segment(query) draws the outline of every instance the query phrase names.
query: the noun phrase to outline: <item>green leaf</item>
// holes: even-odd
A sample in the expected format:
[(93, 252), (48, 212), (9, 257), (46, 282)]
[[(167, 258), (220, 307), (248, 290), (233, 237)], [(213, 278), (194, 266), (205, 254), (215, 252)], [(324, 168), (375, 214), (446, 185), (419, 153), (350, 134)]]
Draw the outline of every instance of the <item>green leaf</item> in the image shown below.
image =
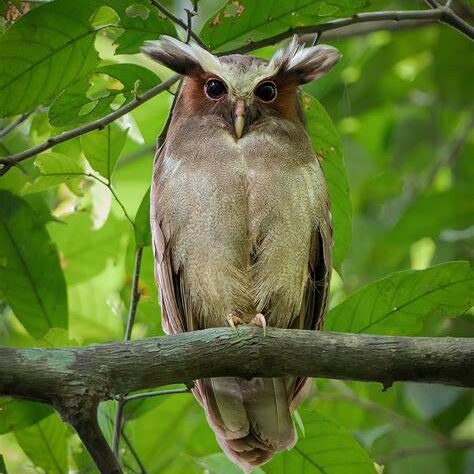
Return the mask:
[(411, 244), (424, 237), (436, 237), (445, 229), (463, 229), (472, 225), (472, 217), (474, 213), (474, 201), (471, 190), (453, 188), (447, 191), (434, 194), (422, 195), (407, 208), (393, 228), (383, 234), (375, 246), (373, 257), (382, 262), (384, 266), (396, 265), (408, 252)]
[[(116, 98), (118, 94), (123, 94), (125, 98), (125, 103), (135, 98), (136, 94), (140, 94), (160, 83), (160, 79), (151, 71), (143, 67), (133, 64), (112, 64), (98, 69), (92, 79), (86, 78), (67, 88), (53, 103), (48, 113), (49, 122), (54, 126), (74, 126), (95, 120), (112, 112), (111, 104)], [(98, 92), (90, 93), (91, 81), (95, 87), (101, 78), (96, 74), (106, 74), (112, 78)]]
[[(162, 18), (156, 9), (147, 2), (138, 1), (132, 2), (125, 0), (107, 0), (108, 4), (113, 7), (120, 17), (120, 26), (124, 29), (123, 33), (114, 41), (118, 46), (116, 50), (116, 54), (131, 54), (138, 53), (145, 40), (155, 39), (160, 35), (165, 35), (176, 36), (176, 30), (172, 21), (167, 18)], [(135, 8), (138, 6), (142, 8)]]
[(321, 23), (339, 17), (351, 15), (359, 11), (369, 3), (365, 0), (296, 0), (289, 2), (284, 0), (266, 1), (257, 2), (253, 0), (229, 0), (221, 9), (206, 22), (200, 34), (203, 41), (209, 45), (212, 50), (224, 51), (241, 46), (251, 41), (257, 41), (283, 32), (295, 27)]
[(320, 103), (313, 97), (306, 94), (303, 98), (303, 105), (307, 121), (307, 128), (314, 150), (321, 161), (331, 200), (331, 211), (333, 219), (334, 237), (335, 242), (333, 252), (334, 267), (338, 268), (347, 254), (350, 244), (352, 233), (352, 207), (346, 169), (343, 157), (341, 140), (337, 131), (330, 118)]
[(373, 463), (366, 452), (347, 430), (319, 412), (306, 409), (301, 411), (305, 427), (306, 437), (301, 437), (293, 449), (276, 455), (270, 463), (264, 466), (264, 471), (268, 474), (349, 474), (377, 474)]
[(143, 247), (151, 245), (150, 218), (150, 189), (148, 189), (143, 198), (140, 205), (135, 218), (135, 239), (136, 247)]
[(113, 64), (101, 67), (96, 72), (109, 75), (122, 83), (123, 87), (120, 92), (124, 94), (127, 100), (130, 100), (134, 98), (136, 94), (139, 95), (151, 88), (155, 86), (161, 82), (157, 75), (145, 68), (134, 64)]
[(7, 397), (2, 397), (0, 400), (0, 435), (8, 432), (25, 428), (37, 422), (53, 413), (53, 409), (47, 405), (35, 402), (23, 400), (18, 400)]
[(22, 194), (30, 194), (46, 190), (71, 180), (80, 178), (84, 171), (79, 159), (73, 156), (68, 156), (54, 152), (47, 152), (42, 154), (36, 159), (34, 164), (40, 171), (40, 175), (34, 182), (26, 184), (22, 190)]
[(71, 2), (67, 0), (57, 0), (34, 9), (15, 22), (0, 38), (0, 108), (2, 116), (15, 115), (32, 110), (39, 105), (47, 104), (67, 87), (90, 74), (97, 67), (98, 55), (94, 47), (94, 42), (96, 31), (89, 23), (89, 17), (93, 10), (93, 2)]
[[(90, 87), (89, 81), (86, 78), (69, 87), (59, 95), (50, 108), (48, 112), (48, 118), (51, 125), (56, 127), (75, 126), (84, 123), (90, 122), (108, 114), (111, 110), (110, 105), (115, 98), (116, 94), (110, 94), (104, 97), (97, 99), (88, 98), (87, 93)], [(81, 109), (86, 108), (88, 105), (88, 113), (81, 113)]]
[(62, 422), (57, 414), (53, 414), (34, 425), (24, 429), (15, 432), (15, 436), (19, 445), (35, 466), (43, 469), (48, 474), (66, 474), (68, 471), (67, 448), (67, 441), (68, 429), (66, 424)]
[(34, 337), (39, 338), (53, 327), (67, 328), (68, 323), (66, 286), (64, 276), (60, 266), (58, 252), (42, 222), (31, 208), (25, 201), (6, 191), (0, 191), (0, 291), (5, 299), (27, 331)]
[(83, 152), (93, 169), (100, 173), (104, 177), (110, 180), (121, 152), (125, 143), (127, 136), (127, 131), (119, 128), (115, 123), (108, 125), (102, 130), (96, 130), (81, 136), (81, 143)]
[(117, 261), (123, 248), (124, 237), (128, 229), (127, 224), (123, 221), (119, 221), (111, 215), (103, 227), (97, 230), (92, 229), (92, 223), (90, 217), (86, 212), (70, 214), (61, 222), (54, 222), (49, 227), (51, 235), (61, 252), (65, 275), (69, 284), (75, 284), (89, 279), (98, 274), (105, 268), (108, 261), (112, 259)]
[(436, 314), (441, 315), (457, 316), (471, 307), (474, 290), (474, 273), (468, 262), (449, 262), (423, 270), (411, 270), (394, 273), (383, 279), (370, 283), (354, 293), (328, 313), (324, 329), (331, 331), (341, 331), (357, 333), (364, 332), (375, 334), (398, 334), (411, 335), (415, 334), (420, 330), (423, 319)]
[[(228, 459), (223, 453), (217, 453), (202, 457), (196, 460), (197, 464), (207, 473), (212, 474), (241, 474), (242, 470)], [(252, 474), (264, 474), (264, 472), (261, 468), (257, 468), (252, 470)]]

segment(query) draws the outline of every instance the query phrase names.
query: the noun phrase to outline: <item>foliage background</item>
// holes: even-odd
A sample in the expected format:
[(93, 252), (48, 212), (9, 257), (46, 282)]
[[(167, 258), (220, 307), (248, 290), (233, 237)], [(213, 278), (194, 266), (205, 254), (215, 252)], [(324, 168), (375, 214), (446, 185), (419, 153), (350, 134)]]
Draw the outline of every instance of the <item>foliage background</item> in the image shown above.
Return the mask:
[[(331, 41), (344, 56), (331, 75), (305, 87), (304, 101), (313, 146), (320, 156), (331, 188), (336, 225), (336, 268), (326, 329), (384, 334), (473, 336), (471, 269), (461, 261), (472, 259), (474, 150), (472, 103), (472, 44), (458, 32), (443, 25), (432, 25), (391, 32), (383, 31)], [(155, 139), (165, 122), (173, 97), (165, 91), (105, 128), (68, 141), (14, 168), (0, 179), (0, 329), (1, 346), (56, 346), (121, 340), (124, 336), (136, 245), (147, 244), (147, 197)], [(143, 41), (164, 34), (178, 35), (173, 22), (166, 20), (145, 0), (84, 0), (80, 2), (57, 0), (46, 5), (17, 3), (17, 12), (5, 1), (0, 2), (1, 22), (0, 55), (0, 127), (6, 127), (26, 112), (28, 117), (0, 140), (0, 157), (16, 153), (101, 116), (170, 76), (171, 72), (136, 53)], [(293, 451), (279, 455), (257, 473), (373, 473), (383, 465), (386, 473), (462, 474), (474, 471), (472, 392), (459, 388), (400, 383), (383, 392), (379, 385), (317, 380), (312, 395), (299, 412), (300, 441)], [(137, 456), (150, 473), (238, 473), (221, 454), (199, 406), (188, 393), (144, 399), (127, 404), (121, 450), (127, 472), (144, 472), (137, 463)], [(219, 52), (279, 33), (296, 24), (316, 24), (361, 11), (426, 8), (422, 1), (314, 1), (309, 8), (303, 1), (239, 2), (202, 1), (192, 27)], [(96, 473), (76, 435), (48, 408), (35, 403), (0, 398), (0, 450), (9, 473)], [(145, 246), (139, 285), (141, 296), (132, 338), (162, 335), (149, 246)], [(100, 424), (110, 441), (115, 404), (111, 401), (100, 405)], [(192, 6), (178, 0), (162, 2), (185, 21), (184, 9)], [(267, 57), (276, 49), (268, 47), (255, 53)]]

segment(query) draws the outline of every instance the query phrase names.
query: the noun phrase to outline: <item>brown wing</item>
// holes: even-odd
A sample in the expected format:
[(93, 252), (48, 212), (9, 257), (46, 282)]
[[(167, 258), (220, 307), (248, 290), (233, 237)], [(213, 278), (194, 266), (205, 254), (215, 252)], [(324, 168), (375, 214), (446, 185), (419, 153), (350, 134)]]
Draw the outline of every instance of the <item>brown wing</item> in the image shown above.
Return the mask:
[[(318, 330), (322, 329), (327, 309), (332, 268), (332, 232), (331, 215), (327, 204), (324, 215), (320, 221), (319, 226), (314, 232), (312, 238), (309, 262), (308, 282), (307, 283), (301, 313), (298, 322), (298, 329)], [(304, 388), (308, 378), (303, 378), (299, 377), (294, 380), (293, 387), (290, 393), (291, 410), (294, 410), (305, 394)]]
[(170, 246), (172, 229), (164, 214), (159, 204), (160, 188), (160, 177), (162, 170), (163, 159), (167, 149), (163, 147), (158, 150), (155, 158), (153, 175), (150, 199), (151, 199), (151, 222), (152, 242), (154, 254), (154, 262), (155, 278), (159, 289), (161, 310), (162, 314), (162, 324), (164, 331), (168, 334), (174, 334), (184, 332), (190, 330), (185, 313), (184, 294), (181, 283), (181, 276), (179, 270), (174, 269), (172, 259)]

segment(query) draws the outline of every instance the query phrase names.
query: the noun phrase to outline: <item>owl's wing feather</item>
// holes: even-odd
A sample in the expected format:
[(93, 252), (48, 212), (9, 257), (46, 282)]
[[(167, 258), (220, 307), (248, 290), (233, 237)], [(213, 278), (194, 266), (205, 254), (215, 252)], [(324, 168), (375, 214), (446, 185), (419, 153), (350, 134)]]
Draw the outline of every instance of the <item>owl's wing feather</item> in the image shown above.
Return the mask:
[(173, 267), (172, 259), (170, 249), (172, 231), (170, 225), (162, 214), (160, 206), (156, 206), (153, 204), (159, 202), (160, 188), (160, 184), (159, 176), (162, 171), (162, 164), (166, 148), (161, 148), (156, 154), (154, 166), (154, 177), (151, 192), (151, 211), (153, 214), (151, 218), (154, 258), (155, 256), (155, 277), (159, 289), (162, 314), (162, 324), (165, 331), (169, 334), (174, 334), (183, 332), (189, 330), (185, 313), (186, 304), (183, 298), (184, 292), (181, 284), (182, 280), (179, 269), (176, 272)]
[[(309, 263), (308, 279), (298, 325), (298, 329), (318, 330), (322, 329), (327, 309), (332, 266), (332, 229), (331, 216), (328, 203), (325, 204), (325, 211), (319, 223), (312, 236)], [(290, 393), (291, 410), (293, 410), (305, 396), (305, 386), (308, 378), (299, 377), (294, 380), (293, 387)]]

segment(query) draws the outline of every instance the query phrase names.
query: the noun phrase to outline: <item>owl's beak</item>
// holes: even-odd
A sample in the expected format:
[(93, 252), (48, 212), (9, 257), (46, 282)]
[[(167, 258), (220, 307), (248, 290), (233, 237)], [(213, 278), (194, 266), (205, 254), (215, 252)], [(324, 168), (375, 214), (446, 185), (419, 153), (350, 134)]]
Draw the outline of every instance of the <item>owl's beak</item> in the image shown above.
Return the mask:
[(240, 139), (242, 135), (245, 124), (245, 103), (243, 99), (238, 99), (235, 106), (234, 125), (235, 132), (238, 139)]

